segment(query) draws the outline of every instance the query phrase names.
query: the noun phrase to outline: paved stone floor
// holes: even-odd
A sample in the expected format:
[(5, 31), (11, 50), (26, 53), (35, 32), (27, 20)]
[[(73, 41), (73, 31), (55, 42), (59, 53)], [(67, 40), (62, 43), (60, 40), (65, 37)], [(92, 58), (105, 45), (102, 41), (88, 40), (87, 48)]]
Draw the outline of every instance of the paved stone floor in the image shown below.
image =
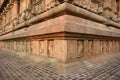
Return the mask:
[(35, 61), (30, 61), (30, 60), (24, 57), (24, 58), (18, 56), (14, 54), (12, 54), (2, 50), (0, 50), (0, 80), (120, 80), (120, 57), (118, 57), (110, 61), (109, 61), (103, 65), (95, 68), (86, 69), (66, 75), (60, 74), (57, 73), (49, 69), (44, 67), (39, 63), (40, 64), (33, 62)]

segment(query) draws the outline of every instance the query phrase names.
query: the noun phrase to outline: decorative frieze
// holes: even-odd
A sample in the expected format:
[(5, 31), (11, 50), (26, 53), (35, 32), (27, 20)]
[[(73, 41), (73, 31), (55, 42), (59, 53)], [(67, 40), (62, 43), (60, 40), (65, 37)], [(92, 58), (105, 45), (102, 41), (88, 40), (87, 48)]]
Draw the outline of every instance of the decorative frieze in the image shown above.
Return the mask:
[[(16, 51), (19, 53), (27, 53), (31, 54), (30, 53), (42, 56), (49, 57), (57, 58), (62, 61), (66, 60), (67, 61), (74, 60), (82, 57), (86, 57), (95, 56), (103, 54), (116, 53), (120, 51), (120, 41), (110, 40), (32, 40), (30, 41), (24, 40), (20, 39), (22, 40), (11, 40), (0, 42), (0, 47), (5, 48)], [(58, 50), (60, 51), (55, 51)]]
[[(91, 40), (86, 42), (85, 40), (85, 42), (83, 41), (82, 40), (80, 41), (79, 39), (78, 44), (78, 53), (79, 55), (77, 56), (81, 56), (82, 53), (84, 53), (84, 57), (94, 56), (97, 55), (104, 54), (108, 53), (106, 54), (111, 53), (119, 52), (120, 50), (120, 42), (118, 41), (108, 40), (104, 41), (106, 40)], [(82, 43), (83, 42), (84, 42), (84, 44)], [(87, 48), (86, 46), (87, 44)]]
[[(1, 14), (2, 14), (1, 16), (3, 19), (2, 26), (7, 27), (11, 27), (6, 29), (12, 29), (10, 28), (14, 29), (14, 27), (21, 23), (26, 21), (32, 18), (37, 15), (42, 14), (42, 13), (47, 11), (51, 9), (52, 8), (56, 7), (56, 6), (61, 4), (63, 3), (67, 3), (72, 4), (76, 6), (80, 7), (97, 14), (105, 17), (114, 21), (118, 21), (118, 22), (120, 21), (119, 18), (119, 10), (120, 12), (119, 7), (120, 1), (118, 0), (19, 0), (21, 1), (15, 0), (10, 0), (10, 4), (9, 2), (7, 5)], [(7, 30), (4, 29), (3, 30), (2, 28), (3, 32)]]
[(84, 49), (83, 47), (84, 47), (83, 41), (81, 40), (79, 40), (78, 42), (77, 40), (78, 52), (77, 56), (79, 57), (83, 57), (83, 53)]

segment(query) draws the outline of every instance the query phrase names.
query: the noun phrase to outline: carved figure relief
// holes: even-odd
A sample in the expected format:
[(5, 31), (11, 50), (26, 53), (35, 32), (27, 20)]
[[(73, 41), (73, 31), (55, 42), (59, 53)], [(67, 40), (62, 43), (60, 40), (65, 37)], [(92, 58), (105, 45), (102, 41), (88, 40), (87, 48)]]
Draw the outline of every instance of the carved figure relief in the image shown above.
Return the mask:
[(83, 55), (83, 52), (84, 48), (83, 41), (78, 41), (78, 52), (77, 56), (80, 57), (84, 56)]
[(44, 55), (44, 52), (45, 47), (44, 43), (45, 45), (44, 41), (39, 41), (39, 51), (40, 55)]
[(54, 57), (53, 51), (53, 47), (54, 45), (53, 40), (49, 40), (48, 43), (48, 56), (50, 57)]

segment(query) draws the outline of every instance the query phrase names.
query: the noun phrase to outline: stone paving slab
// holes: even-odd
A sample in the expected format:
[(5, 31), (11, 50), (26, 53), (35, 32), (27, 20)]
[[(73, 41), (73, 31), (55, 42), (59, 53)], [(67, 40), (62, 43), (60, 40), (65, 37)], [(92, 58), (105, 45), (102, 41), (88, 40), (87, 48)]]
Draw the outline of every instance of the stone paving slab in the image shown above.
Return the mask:
[(66, 75), (60, 74), (50, 69), (45, 67), (39, 63), (39, 64), (26, 58), (22, 58), (17, 55), (9, 53), (9, 52), (2, 50), (0, 50), (0, 80), (120, 80), (120, 56), (117, 56), (119, 57), (112, 59), (114, 60), (109, 61), (105, 64), (99, 67), (92, 68), (88, 69), (89, 68), (82, 70)]

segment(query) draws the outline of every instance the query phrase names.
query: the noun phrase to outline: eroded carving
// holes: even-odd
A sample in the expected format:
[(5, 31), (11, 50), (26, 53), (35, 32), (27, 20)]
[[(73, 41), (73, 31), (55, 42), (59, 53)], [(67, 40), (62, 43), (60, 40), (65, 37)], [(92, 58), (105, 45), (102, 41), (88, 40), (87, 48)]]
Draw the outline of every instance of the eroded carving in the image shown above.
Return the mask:
[(77, 57), (82, 57), (83, 56), (83, 52), (84, 48), (82, 47), (84, 47), (83, 42), (82, 40), (77, 42), (79, 43), (77, 44), (78, 48), (78, 52)]

